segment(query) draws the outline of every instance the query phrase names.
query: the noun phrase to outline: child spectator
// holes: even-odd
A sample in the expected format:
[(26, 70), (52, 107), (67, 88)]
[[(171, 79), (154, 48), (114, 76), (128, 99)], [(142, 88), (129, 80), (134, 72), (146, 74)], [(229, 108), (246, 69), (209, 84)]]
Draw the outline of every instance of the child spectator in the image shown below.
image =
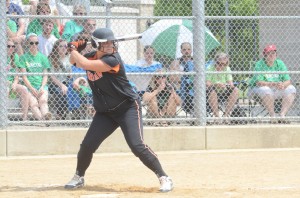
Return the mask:
[(43, 30), (42, 34), (38, 35), (39, 46), (38, 47), (40, 52), (47, 56), (49, 55), (52, 50), (54, 44), (57, 40), (57, 38), (52, 34), (50, 33), (52, 32), (54, 27), (54, 23), (52, 19), (43, 19)]

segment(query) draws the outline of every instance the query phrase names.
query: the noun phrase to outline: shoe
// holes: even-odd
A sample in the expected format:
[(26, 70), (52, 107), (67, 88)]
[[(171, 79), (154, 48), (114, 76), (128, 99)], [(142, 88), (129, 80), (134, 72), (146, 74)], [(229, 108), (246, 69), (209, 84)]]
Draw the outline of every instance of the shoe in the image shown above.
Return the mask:
[(173, 183), (171, 178), (167, 176), (162, 176), (159, 178), (160, 184), (160, 192), (167, 192), (172, 191), (173, 187)]
[(79, 188), (84, 186), (84, 177), (80, 177), (79, 175), (75, 174), (73, 178), (63, 187), (66, 189), (74, 189)]

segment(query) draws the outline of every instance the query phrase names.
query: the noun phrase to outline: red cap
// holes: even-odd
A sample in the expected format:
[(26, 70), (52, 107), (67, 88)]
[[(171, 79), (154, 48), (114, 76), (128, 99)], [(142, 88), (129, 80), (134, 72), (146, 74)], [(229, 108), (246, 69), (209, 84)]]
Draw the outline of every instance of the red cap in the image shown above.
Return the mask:
[(272, 45), (268, 45), (264, 48), (263, 53), (264, 54), (265, 54), (271, 51), (276, 51), (277, 50), (275, 45), (273, 43)]

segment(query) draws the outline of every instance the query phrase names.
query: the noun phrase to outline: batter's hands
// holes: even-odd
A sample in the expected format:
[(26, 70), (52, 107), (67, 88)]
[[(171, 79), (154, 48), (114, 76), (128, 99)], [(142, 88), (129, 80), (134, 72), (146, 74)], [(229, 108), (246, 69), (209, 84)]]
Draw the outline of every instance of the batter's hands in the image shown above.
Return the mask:
[(76, 40), (78, 41), (69, 42), (68, 45), (68, 51), (71, 52), (74, 50), (78, 51), (79, 53), (84, 49), (86, 48), (88, 40)]

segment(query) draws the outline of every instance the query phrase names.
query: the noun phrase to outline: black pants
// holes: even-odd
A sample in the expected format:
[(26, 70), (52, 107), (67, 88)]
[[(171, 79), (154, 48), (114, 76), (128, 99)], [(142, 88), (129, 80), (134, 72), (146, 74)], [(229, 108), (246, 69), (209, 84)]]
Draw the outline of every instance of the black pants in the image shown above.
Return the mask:
[(96, 113), (90, 126), (82, 142), (80, 149), (78, 153), (77, 172), (80, 176), (84, 176), (86, 170), (90, 164), (93, 154), (98, 148), (105, 139), (109, 136), (120, 126), (125, 138), (127, 143), (134, 154), (136, 156), (149, 168), (159, 177), (165, 175), (155, 153), (145, 144), (143, 137), (143, 131), (142, 116), (141, 105), (139, 100), (131, 101), (128, 100), (119, 107), (115, 111), (102, 113), (98, 112)]

